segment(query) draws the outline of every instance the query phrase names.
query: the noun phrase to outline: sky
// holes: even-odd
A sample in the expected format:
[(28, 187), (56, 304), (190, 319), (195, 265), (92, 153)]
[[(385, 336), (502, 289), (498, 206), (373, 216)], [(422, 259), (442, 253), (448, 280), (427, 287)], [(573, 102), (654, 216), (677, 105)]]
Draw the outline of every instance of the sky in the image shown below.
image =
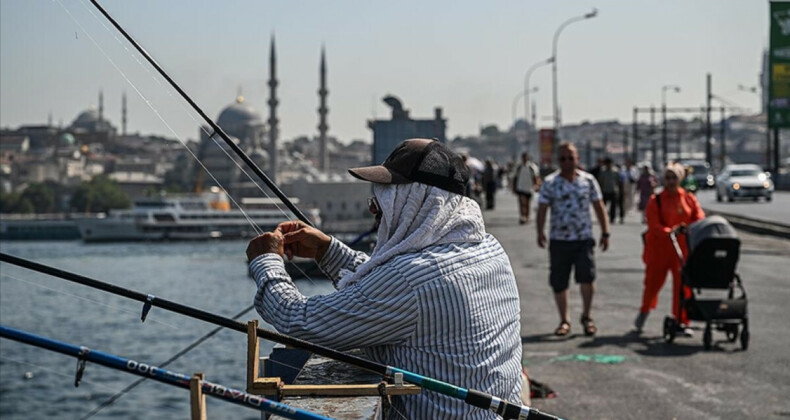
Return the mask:
[[(282, 139), (318, 134), (318, 65), (322, 46), (326, 48), (328, 72), (329, 133), (342, 141), (373, 140), (366, 121), (375, 118), (390, 118), (390, 109), (380, 100), (387, 94), (398, 96), (414, 118), (432, 118), (435, 107), (441, 107), (448, 121), (447, 136), (475, 135), (483, 125), (495, 124), (504, 129), (512, 124), (514, 99), (523, 91), (525, 73), (530, 66), (551, 56), (553, 33), (564, 21), (597, 8), (597, 17), (568, 25), (560, 35), (557, 58), (558, 95), (563, 123), (604, 120), (631, 121), (632, 107), (660, 106), (662, 86), (679, 85), (681, 92), (667, 92), (667, 106), (700, 107), (705, 101), (705, 73), (712, 73), (714, 94), (753, 112), (759, 112), (759, 95), (739, 90), (738, 85), (757, 86), (769, 30), (768, 1), (758, 0), (702, 0), (432, 1), (406, 0), (394, 2), (347, 1), (159, 0), (99, 0), (102, 4), (213, 119), (240, 93), (266, 119), (269, 42), (276, 37), (280, 131)], [(0, 0), (0, 126), (13, 128), (25, 124), (44, 124), (51, 113), (54, 123), (68, 125), (82, 111), (98, 104), (99, 89), (104, 93), (104, 116), (120, 127), (121, 95), (128, 93), (128, 131), (191, 139), (198, 138), (200, 120), (142, 60), (86, 0)], [(535, 99), (539, 126), (551, 127), (551, 66), (535, 70), (529, 84), (540, 89), (530, 97)], [(524, 116), (523, 103), (517, 103), (517, 117)]]

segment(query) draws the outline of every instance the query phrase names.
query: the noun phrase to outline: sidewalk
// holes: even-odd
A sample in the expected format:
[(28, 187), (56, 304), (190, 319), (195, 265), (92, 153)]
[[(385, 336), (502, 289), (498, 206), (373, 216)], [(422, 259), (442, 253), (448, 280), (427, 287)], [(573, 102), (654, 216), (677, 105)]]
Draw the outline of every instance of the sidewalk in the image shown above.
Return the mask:
[[(537, 247), (533, 210), (529, 225), (518, 225), (515, 197), (500, 189), (495, 210), (484, 213), (488, 230), (500, 240), (510, 257), (520, 291), (524, 361), (531, 376), (551, 386), (559, 394), (556, 399), (532, 401), (537, 408), (570, 419), (771, 418), (790, 414), (790, 359), (787, 349), (790, 339), (787, 333), (786, 302), (790, 300), (790, 283), (784, 271), (790, 252), (790, 241), (744, 234), (739, 270), (749, 295), (752, 336), (751, 348), (743, 353), (737, 345), (723, 342), (708, 353), (702, 350), (701, 330), (693, 339), (679, 339), (676, 344), (666, 345), (661, 338), (661, 323), (669, 308), (671, 285), (670, 279), (661, 294), (658, 309), (651, 314), (642, 337), (627, 335), (641, 302), (643, 274), (641, 233), (644, 229), (637, 214), (629, 214), (624, 225), (616, 224), (612, 227), (611, 249), (603, 254), (597, 249), (598, 279), (592, 314), (599, 328), (599, 334), (593, 339), (583, 336), (579, 322), (581, 304), (577, 286), (572, 286), (569, 304), (573, 331), (568, 338), (557, 338), (552, 335), (559, 321), (548, 280), (548, 253)], [(714, 332), (714, 342), (725, 339), (723, 334)]]

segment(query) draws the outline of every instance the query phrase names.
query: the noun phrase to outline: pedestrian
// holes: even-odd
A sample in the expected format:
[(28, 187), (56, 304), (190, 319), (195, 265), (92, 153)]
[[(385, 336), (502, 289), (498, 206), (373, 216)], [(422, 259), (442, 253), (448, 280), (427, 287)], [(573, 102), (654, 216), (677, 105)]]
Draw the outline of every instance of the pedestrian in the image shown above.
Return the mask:
[[(461, 383), (514, 403), (519, 403), (522, 386), (521, 368), (520, 305), (516, 281), (508, 257), (497, 240), (486, 232), (481, 211), (477, 203), (463, 195), (469, 170), (460, 157), (440, 142), (426, 139), (409, 139), (397, 146), (383, 164), (348, 170), (353, 176), (373, 183), (373, 196), (369, 201), (369, 209), (378, 219), (378, 242), (370, 255), (352, 250), (340, 241), (298, 221), (281, 223), (274, 232), (264, 234), (250, 241), (247, 254), (258, 289), (254, 300), (256, 309), (263, 319), (281, 332), (341, 351), (360, 348), (374, 361), (416, 372), (448, 383)], [(496, 419), (497, 415), (441, 394), (427, 391), (414, 395), (391, 397), (393, 417), (416, 419), (460, 418), (467, 419)], [(332, 293), (308, 297), (302, 295), (284, 269), (283, 256), (314, 258), (338, 290)]]
[(598, 158), (594, 167), (590, 169), (589, 173), (594, 176), (597, 180), (598, 175), (600, 172), (604, 164), (604, 159), (602, 158)]
[(609, 205), (609, 219), (610, 223), (614, 223), (615, 216), (617, 211), (619, 201), (620, 177), (619, 173), (613, 166), (613, 162), (611, 158), (608, 157), (604, 159), (603, 164), (597, 176), (597, 180), (601, 188), (604, 205)]
[(633, 165), (633, 161), (627, 158), (625, 164), (620, 169), (620, 190), (619, 199), (620, 223), (623, 224), (625, 215), (633, 207), (634, 185), (638, 176)]
[(695, 177), (693, 175), (694, 171), (694, 167), (690, 166), (685, 166), (685, 174), (681, 181), (680, 186), (687, 192), (692, 194), (696, 194), (698, 187)]
[[(636, 332), (641, 332), (650, 311), (657, 307), (658, 295), (670, 270), (673, 276), (672, 311), (681, 332), (691, 336), (691, 331), (688, 327), (688, 317), (685, 310), (680, 307), (681, 264), (670, 238), (671, 231), (677, 233), (677, 241), (681, 248), (684, 260), (688, 254), (685, 235), (680, 229), (706, 216), (694, 195), (684, 190), (679, 184), (685, 173), (683, 166), (676, 163), (670, 163), (664, 171), (664, 187), (662, 192), (651, 197), (646, 209), (648, 229), (645, 235), (643, 258), (645, 265), (645, 275), (642, 305), (634, 323)], [(691, 290), (684, 286), (683, 291), (685, 297), (691, 297)]]
[(492, 158), (488, 157), (485, 162), (485, 167), (483, 171), (482, 178), (483, 187), (485, 191), (486, 203), (486, 210), (493, 210), (495, 207), (495, 195), (497, 187), (497, 168)]
[(639, 194), (638, 210), (639, 210), (642, 216), (642, 223), (646, 223), (645, 213), (645, 209), (649, 200), (658, 184), (657, 180), (649, 165), (646, 164), (642, 166), (641, 173), (636, 183), (636, 188)]
[(517, 195), (518, 199), (519, 213), (520, 216), (519, 221), (520, 224), (525, 224), (529, 222), (531, 200), (533, 193), (539, 190), (541, 180), (538, 168), (536, 164), (530, 161), (528, 153), (524, 152), (521, 156), (521, 161), (516, 168), (512, 183), (512, 192)]
[(601, 229), (600, 246), (603, 252), (608, 249), (610, 233), (600, 188), (595, 178), (590, 174), (578, 169), (578, 151), (572, 143), (562, 143), (558, 149), (559, 170), (547, 176), (541, 186), (538, 200), (537, 233), (539, 247), (545, 248), (547, 240), (544, 230), (547, 210), (551, 207), (551, 221), (549, 239), (550, 270), (549, 281), (553, 291), (560, 318), (560, 324), (554, 333), (558, 336), (564, 336), (570, 333), (571, 327), (567, 310), (568, 291), (571, 269), (575, 268), (575, 281), (580, 284), (583, 306), (581, 322), (585, 335), (592, 336), (597, 332), (597, 328), (591, 316), (591, 306), (594, 292), (595, 268), (594, 256), (595, 242), (593, 235), (590, 207), (594, 208)]

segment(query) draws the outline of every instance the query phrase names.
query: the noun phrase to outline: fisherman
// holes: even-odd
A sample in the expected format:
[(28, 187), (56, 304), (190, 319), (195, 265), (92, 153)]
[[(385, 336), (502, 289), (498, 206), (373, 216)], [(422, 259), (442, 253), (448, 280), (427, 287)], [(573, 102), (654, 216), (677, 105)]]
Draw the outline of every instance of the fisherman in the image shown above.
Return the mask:
[[(369, 208), (378, 221), (378, 242), (370, 255), (352, 250), (336, 239), (299, 221), (281, 223), (274, 232), (262, 234), (249, 243), (247, 254), (258, 289), (254, 302), (259, 315), (280, 332), (339, 350), (362, 348), (371, 360), (422, 374), (445, 382), (463, 384), (519, 405), (522, 385), (519, 299), (514, 274), (507, 255), (497, 240), (486, 232), (480, 208), (476, 202), (463, 195), (470, 171), (460, 157), (440, 142), (426, 139), (410, 139), (399, 144), (382, 165), (348, 169), (353, 176), (373, 183), (373, 196), (369, 200)], [(466, 419), (495, 419), (496, 414), (438, 393), (426, 391), (417, 395), (392, 397), (393, 411), (410, 419), (461, 418)], [(328, 295), (305, 297), (299, 292), (285, 270), (283, 256), (314, 258), (338, 290)]]

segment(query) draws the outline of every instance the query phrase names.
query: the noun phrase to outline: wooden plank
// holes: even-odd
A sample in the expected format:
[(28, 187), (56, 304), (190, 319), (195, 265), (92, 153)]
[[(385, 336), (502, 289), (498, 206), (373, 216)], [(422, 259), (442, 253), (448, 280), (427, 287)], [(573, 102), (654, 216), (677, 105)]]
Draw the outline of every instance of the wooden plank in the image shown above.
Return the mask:
[(258, 320), (250, 320), (247, 324), (247, 335), (248, 333), (247, 342), (247, 392), (251, 392), (254, 386), (254, 384), (259, 374), (259, 341), (257, 337)]
[(202, 391), (202, 382), (204, 379), (203, 373), (195, 373), (190, 380), (190, 396), (191, 416), (191, 420), (206, 420), (206, 398)]

